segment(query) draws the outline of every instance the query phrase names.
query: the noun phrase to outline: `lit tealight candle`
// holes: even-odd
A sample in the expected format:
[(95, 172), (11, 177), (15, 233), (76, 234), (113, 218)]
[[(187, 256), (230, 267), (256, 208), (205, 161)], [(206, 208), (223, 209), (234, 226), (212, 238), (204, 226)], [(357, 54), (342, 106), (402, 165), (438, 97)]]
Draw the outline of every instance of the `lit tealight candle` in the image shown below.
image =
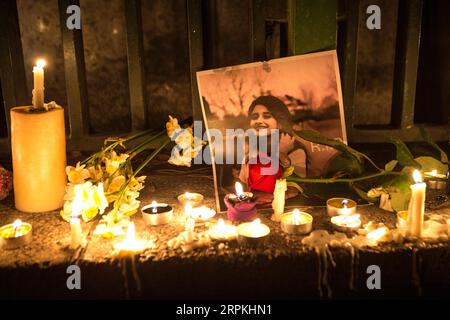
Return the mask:
[(237, 228), (238, 236), (239, 241), (244, 244), (253, 246), (262, 244), (269, 234), (271, 229), (266, 225), (261, 223), (261, 220), (258, 218), (254, 220), (255, 221), (240, 224)]
[(202, 194), (198, 193), (185, 192), (185, 193), (178, 196), (177, 198), (180, 203), (184, 206), (189, 202), (194, 207), (201, 205), (203, 201), (204, 197)]
[(167, 204), (163, 203), (157, 203), (156, 201), (152, 201), (151, 204), (142, 207), (141, 211), (143, 218), (147, 225), (151, 225), (155, 226), (169, 223), (173, 218), (173, 208)]
[(443, 174), (438, 173), (437, 170), (433, 170), (430, 172), (425, 172), (424, 175), (426, 179), (427, 185), (430, 189), (438, 190), (442, 190), (447, 188), (447, 176)]
[(214, 225), (208, 232), (209, 236), (213, 239), (221, 241), (235, 240), (236, 239), (238, 235), (237, 231), (237, 227), (234, 226), (229, 224), (225, 224), (224, 220), (223, 219), (219, 219), (217, 224)]
[(300, 212), (300, 210), (296, 209), (290, 213), (285, 213), (281, 215), (281, 229), (285, 232), (289, 234), (295, 234), (300, 235), (309, 233), (312, 229), (313, 217), (309, 214), (305, 212)]
[(329, 216), (342, 215), (350, 215), (355, 214), (357, 205), (356, 202), (350, 199), (342, 198), (332, 198), (328, 200), (327, 201), (327, 211)]
[(31, 224), (22, 222), (21, 220), (15, 220), (14, 223), (6, 225), (0, 228), (0, 248), (7, 249), (14, 249), (27, 244), (31, 242), (32, 238), (32, 228)]
[(228, 198), (228, 199), (234, 203), (244, 202), (251, 201), (253, 197), (253, 193), (249, 192), (245, 192), (244, 193), (242, 184), (240, 182), (236, 182), (235, 185), (235, 194), (230, 194)]
[(360, 228), (361, 224), (360, 215), (358, 214), (354, 214), (350, 215), (341, 215), (335, 216), (331, 218), (331, 222), (335, 228), (339, 230), (339, 231), (348, 232), (356, 231)]
[(136, 241), (135, 236), (135, 226), (134, 222), (130, 222), (127, 229), (126, 238), (125, 240), (114, 245), (115, 249), (122, 253), (136, 253), (140, 252), (144, 250), (145, 246), (144, 242)]

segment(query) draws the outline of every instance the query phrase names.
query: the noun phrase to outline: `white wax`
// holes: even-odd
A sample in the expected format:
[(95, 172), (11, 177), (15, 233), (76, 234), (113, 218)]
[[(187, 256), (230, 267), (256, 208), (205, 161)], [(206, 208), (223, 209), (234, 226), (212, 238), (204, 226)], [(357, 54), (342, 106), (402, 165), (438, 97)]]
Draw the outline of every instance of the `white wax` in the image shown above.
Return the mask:
[(38, 66), (33, 67), (34, 84), (33, 97), (33, 104), (35, 108), (43, 108), (44, 104), (44, 72), (43, 67)]
[(416, 237), (421, 237), (423, 229), (424, 215), (425, 203), (426, 183), (421, 182), (410, 186), (412, 192), (408, 212), (409, 210), (408, 222), (410, 230), (410, 235)]
[(80, 220), (79, 218), (73, 218), (70, 220), (71, 234), (71, 248), (75, 249), (79, 247), (81, 245), (82, 237), (82, 231), (81, 227)]
[(272, 207), (274, 211), (274, 219), (278, 222), (281, 216), (284, 212), (285, 200), (285, 193), (287, 189), (286, 179), (277, 179), (273, 195), (274, 195), (274, 198), (272, 203)]

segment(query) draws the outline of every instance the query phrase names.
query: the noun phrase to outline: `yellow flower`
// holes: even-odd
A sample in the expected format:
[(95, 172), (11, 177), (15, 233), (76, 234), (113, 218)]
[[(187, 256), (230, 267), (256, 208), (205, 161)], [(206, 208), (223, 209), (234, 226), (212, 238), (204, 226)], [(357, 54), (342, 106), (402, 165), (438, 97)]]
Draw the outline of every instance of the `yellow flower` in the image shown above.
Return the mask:
[(113, 178), (107, 189), (107, 193), (113, 193), (119, 191), (122, 186), (126, 181), (126, 179), (125, 177), (121, 175)]
[(129, 156), (128, 154), (124, 153), (117, 155), (116, 151), (112, 151), (109, 155), (104, 158), (106, 170), (106, 172), (110, 175), (114, 174), (117, 170), (121, 164), (125, 162)]
[(186, 155), (182, 154), (184, 155), (177, 154), (179, 155), (172, 155), (170, 159), (168, 161), (170, 164), (178, 166), (183, 166), (190, 167), (192, 159), (190, 154), (188, 152), (184, 152), (186, 153)]
[(187, 129), (185, 129), (181, 132), (179, 133), (175, 139), (175, 143), (182, 149), (190, 148), (193, 143), (193, 136), (191, 132)]
[(85, 182), (87, 183), (75, 185), (73, 189), (74, 195), (73, 199), (65, 202), (63, 210), (61, 212), (62, 217), (66, 220), (70, 219), (73, 216), (79, 216), (81, 215), (84, 221), (89, 221), (99, 214), (103, 214), (108, 205), (104, 192), (102, 183), (100, 183), (96, 186), (89, 182)]
[(85, 182), (85, 180), (90, 178), (90, 174), (88, 170), (86, 168), (85, 170), (85, 165), (80, 165), (79, 161), (76, 166), (76, 167), (71, 166), (67, 166), (66, 169), (66, 173), (68, 177), (69, 182), (76, 184), (81, 184)]
[(103, 176), (103, 172), (100, 165), (96, 166), (98, 167), (90, 166), (92, 167), (88, 167), (88, 170), (90, 174), (90, 179), (92, 179), (94, 181), (99, 181), (101, 180)]
[(133, 191), (139, 191), (143, 189), (144, 187), (144, 183), (146, 176), (141, 176), (137, 178), (135, 178), (133, 177), (128, 184), (128, 188)]
[(177, 131), (181, 130), (181, 128), (178, 122), (177, 118), (173, 118), (173, 117), (169, 115), (169, 120), (166, 124), (166, 128), (168, 136), (172, 139), (174, 135)]

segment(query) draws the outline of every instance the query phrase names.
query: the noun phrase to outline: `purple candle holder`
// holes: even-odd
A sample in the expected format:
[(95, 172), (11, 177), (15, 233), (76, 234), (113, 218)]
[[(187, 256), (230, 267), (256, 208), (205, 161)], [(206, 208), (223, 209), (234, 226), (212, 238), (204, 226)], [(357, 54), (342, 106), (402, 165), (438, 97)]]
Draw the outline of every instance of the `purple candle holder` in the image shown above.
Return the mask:
[(234, 221), (244, 222), (251, 221), (255, 220), (257, 217), (257, 213), (256, 204), (251, 197), (247, 197), (243, 200), (236, 196), (237, 195), (227, 194), (224, 199), (224, 201), (227, 207), (227, 216), (229, 220)]

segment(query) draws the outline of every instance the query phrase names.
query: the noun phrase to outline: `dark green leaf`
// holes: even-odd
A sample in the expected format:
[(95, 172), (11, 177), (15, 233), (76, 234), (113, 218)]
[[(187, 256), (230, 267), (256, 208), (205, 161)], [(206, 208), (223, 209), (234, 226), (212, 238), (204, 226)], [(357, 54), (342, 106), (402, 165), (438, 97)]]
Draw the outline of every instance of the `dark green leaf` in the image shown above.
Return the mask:
[(388, 171), (393, 171), (398, 162), (397, 160), (392, 160), (385, 165), (385, 170)]
[(327, 177), (332, 177), (337, 175), (341, 176), (343, 172), (352, 177), (362, 176), (363, 170), (363, 165), (354, 158), (355, 157), (348, 156), (344, 154), (340, 154), (332, 160), (328, 168)]
[(419, 157), (415, 159), (416, 161), (417, 162), (421, 165), (424, 172), (430, 172), (433, 170), (437, 170), (437, 172), (442, 174), (446, 174), (448, 170), (448, 165), (444, 164), (440, 161), (432, 157), (424, 156), (423, 157)]
[(387, 135), (387, 139), (393, 144), (395, 145), (397, 152), (397, 159), (399, 163), (403, 166), (410, 166), (418, 168), (420, 168), (420, 164), (419, 164), (415, 161), (413, 156), (412, 154), (404, 142), (396, 137), (395, 137), (391, 135)]
[(408, 210), (409, 203), (411, 194), (410, 192), (397, 192), (395, 193), (390, 193), (391, 205), (393, 210), (397, 211)]
[(366, 192), (355, 185), (352, 185), (353, 188), (361, 198), (369, 202), (374, 203), (377, 201), (377, 198), (373, 198), (368, 196)]
[(397, 190), (401, 192), (409, 192), (410, 190), (410, 186), (413, 182), (412, 180), (412, 176), (408, 174), (401, 174), (403, 175), (396, 176), (393, 178), (388, 176), (384, 177), (379, 181), (384, 188), (389, 189), (393, 189)]
[(441, 157), (440, 161), (445, 164), (449, 164), (448, 159), (448, 157), (445, 151), (444, 151), (435, 143), (426, 129), (422, 126), (420, 126), (420, 131), (423, 138), (423, 139), (440, 153), (440, 157)]

